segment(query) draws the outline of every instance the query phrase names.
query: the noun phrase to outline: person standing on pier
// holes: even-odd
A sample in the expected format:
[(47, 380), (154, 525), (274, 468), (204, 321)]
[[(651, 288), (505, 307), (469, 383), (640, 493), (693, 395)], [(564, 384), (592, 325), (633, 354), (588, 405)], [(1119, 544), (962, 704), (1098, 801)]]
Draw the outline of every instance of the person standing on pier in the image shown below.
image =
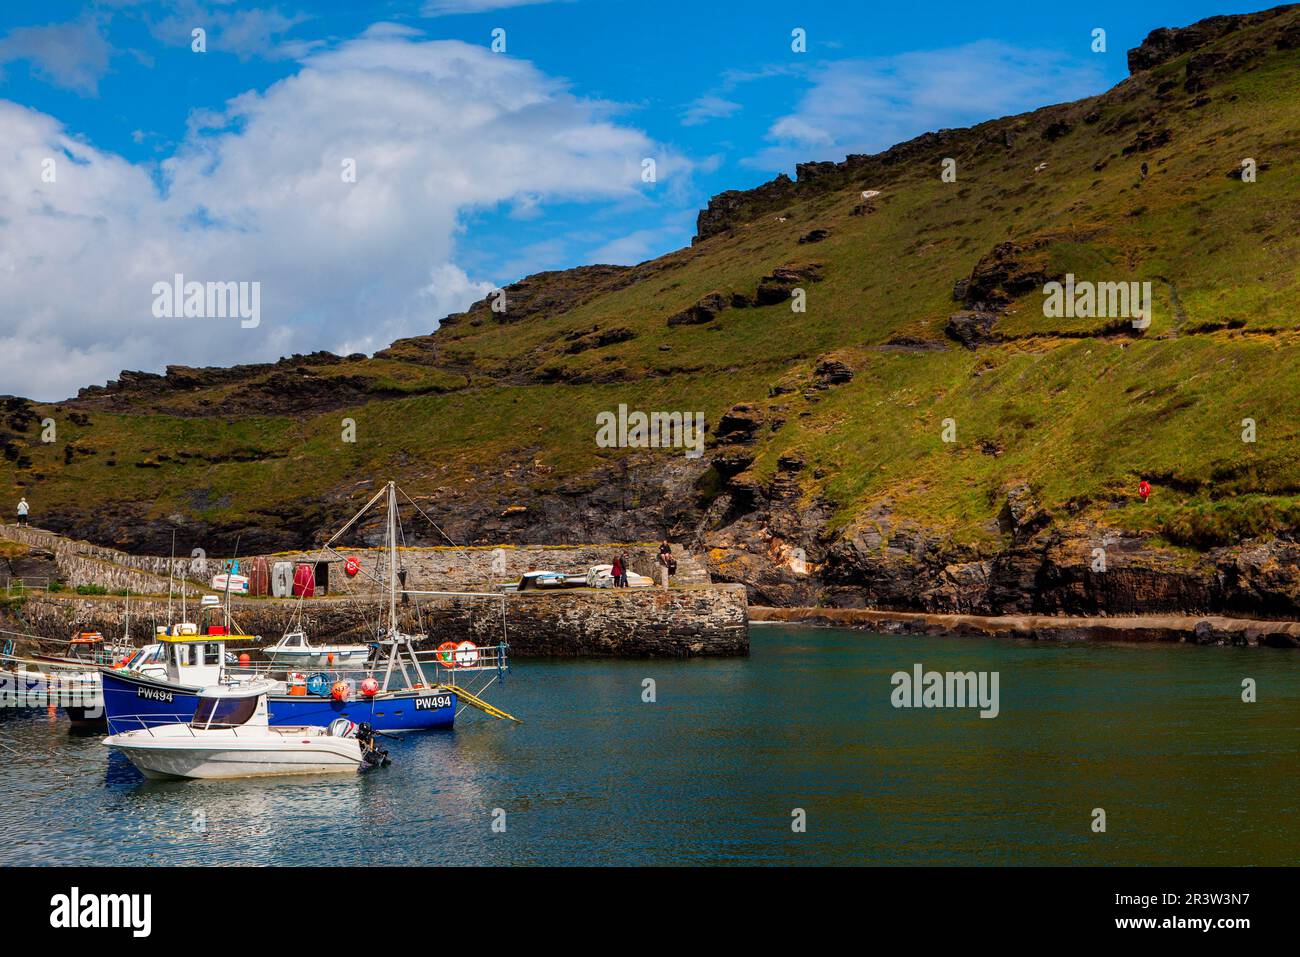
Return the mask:
[(622, 557), (616, 555), (611, 568), (611, 575), (613, 583), (613, 587), (623, 587), (624, 566)]
[(661, 586), (665, 589), (669, 588), (668, 580), (670, 572), (670, 565), (676, 565), (671, 554), (671, 545), (665, 540), (661, 545), (656, 559)]
[(18, 524), (21, 526), (27, 526), (28, 522), (29, 505), (24, 497), (21, 497), (17, 507)]

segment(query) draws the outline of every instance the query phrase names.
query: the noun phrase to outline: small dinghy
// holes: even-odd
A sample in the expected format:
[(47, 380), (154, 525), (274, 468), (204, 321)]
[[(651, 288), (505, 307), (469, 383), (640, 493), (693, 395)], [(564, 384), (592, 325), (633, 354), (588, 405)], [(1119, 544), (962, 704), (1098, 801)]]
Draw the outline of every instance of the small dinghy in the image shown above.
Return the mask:
[(249, 593), (249, 579), (245, 576), (231, 572), (223, 572), (214, 576), (211, 581), (211, 588), (216, 591), (244, 594)]
[(268, 726), (267, 681), (204, 688), (190, 723), (147, 727), (110, 735), (103, 743), (122, 752), (148, 778), (215, 779), (357, 771), (363, 760), (362, 746), (351, 728)]

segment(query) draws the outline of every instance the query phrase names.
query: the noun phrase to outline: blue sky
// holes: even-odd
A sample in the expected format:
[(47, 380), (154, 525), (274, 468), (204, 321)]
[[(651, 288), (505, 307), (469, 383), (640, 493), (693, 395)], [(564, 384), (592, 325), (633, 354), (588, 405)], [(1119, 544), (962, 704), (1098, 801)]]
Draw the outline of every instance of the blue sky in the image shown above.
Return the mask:
[[(1102, 91), (1126, 76), (1125, 53), (1152, 29), (1259, 7), (1232, 3), (931, 3), (638, 3), (621, 0), (521, 3), (467, 0), (283, 3), (8, 0), (0, 16), (0, 249), (0, 391), (56, 398), (125, 369), (267, 360), (294, 350), (373, 351), (397, 336), (428, 332), (442, 315), (530, 272), (596, 262), (634, 263), (689, 243), (697, 210), (717, 191), (755, 186), (799, 162), (879, 149), (934, 128), (964, 125)], [(161, 328), (149, 311), (151, 282), (180, 271), (197, 279), (262, 281), (266, 322), (243, 332), (192, 323)], [(329, 171), (359, 153), (358, 181), (349, 193)], [(35, 182), (33, 172), (47, 154), (62, 162), (56, 183)], [(1091, 52), (1092, 30), (1106, 29), (1106, 53)], [(656, 182), (641, 182), (642, 159), (656, 160)], [(495, 28), (505, 30), (505, 54), (489, 52)], [(206, 53), (191, 50), (193, 28), (206, 30)], [(806, 30), (807, 51), (791, 51), (794, 28)]]

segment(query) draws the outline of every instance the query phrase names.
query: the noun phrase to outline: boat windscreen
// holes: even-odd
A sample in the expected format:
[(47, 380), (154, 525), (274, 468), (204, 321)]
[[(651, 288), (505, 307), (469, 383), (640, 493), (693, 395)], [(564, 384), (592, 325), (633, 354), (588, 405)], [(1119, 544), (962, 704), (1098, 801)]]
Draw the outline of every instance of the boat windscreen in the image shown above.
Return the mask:
[(198, 729), (210, 729), (232, 728), (245, 724), (256, 712), (258, 697), (255, 695), (242, 697), (200, 697), (192, 722), (191, 727)]
[(133, 655), (126, 665), (127, 669), (133, 670), (137, 670), (146, 664), (151, 663), (160, 662), (162, 658), (160, 650), (157, 646), (150, 646), (140, 650)]

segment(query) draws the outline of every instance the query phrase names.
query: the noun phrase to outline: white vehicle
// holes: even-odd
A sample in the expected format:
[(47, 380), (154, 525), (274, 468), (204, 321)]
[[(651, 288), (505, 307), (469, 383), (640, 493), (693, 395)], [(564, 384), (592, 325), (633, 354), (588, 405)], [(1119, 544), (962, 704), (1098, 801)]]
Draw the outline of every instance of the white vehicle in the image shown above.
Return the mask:
[(347, 729), (338, 735), (322, 727), (268, 726), (267, 692), (271, 685), (265, 681), (248, 684), (215, 686), (203, 689), (191, 722), (150, 727), (110, 735), (103, 743), (122, 752), (147, 778), (214, 779), (356, 771), (362, 762), (361, 744)]
[(340, 645), (310, 645), (303, 631), (294, 631), (285, 634), (277, 643), (266, 648), (265, 653), (274, 665), (292, 671), (321, 670), (337, 670), (339, 666), (363, 663), (370, 657), (371, 647), (366, 644)]

